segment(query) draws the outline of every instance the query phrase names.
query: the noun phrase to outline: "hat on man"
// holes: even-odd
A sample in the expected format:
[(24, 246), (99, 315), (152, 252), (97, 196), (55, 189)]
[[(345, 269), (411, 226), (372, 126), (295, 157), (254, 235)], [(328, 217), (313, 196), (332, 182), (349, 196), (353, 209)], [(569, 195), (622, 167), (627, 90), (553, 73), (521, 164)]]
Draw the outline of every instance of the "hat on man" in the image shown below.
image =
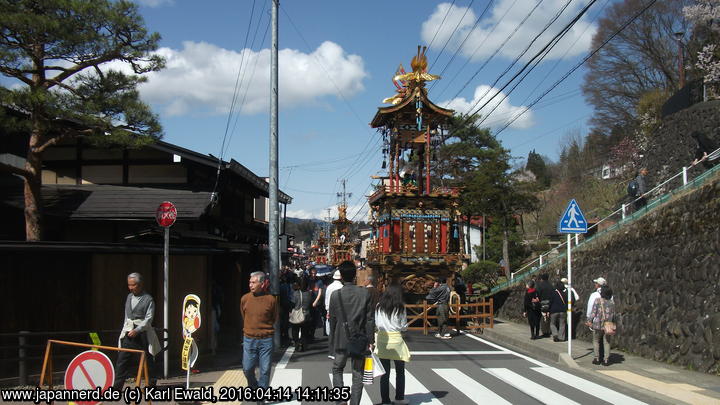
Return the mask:
[(342, 278), (339, 270), (336, 270), (333, 274), (333, 279), (336, 280), (341, 280), (341, 278)]
[(597, 279), (593, 280), (593, 282), (599, 284), (601, 286), (603, 286), (607, 284), (607, 281), (602, 277), (598, 277)]

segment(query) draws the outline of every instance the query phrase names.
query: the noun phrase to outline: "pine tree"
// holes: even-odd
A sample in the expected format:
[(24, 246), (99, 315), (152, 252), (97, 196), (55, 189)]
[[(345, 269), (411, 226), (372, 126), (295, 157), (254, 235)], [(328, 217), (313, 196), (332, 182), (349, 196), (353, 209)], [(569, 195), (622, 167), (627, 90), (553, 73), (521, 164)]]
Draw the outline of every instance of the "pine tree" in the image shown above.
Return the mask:
[(148, 33), (134, 3), (122, 0), (0, 0), (0, 73), (14, 80), (10, 87), (0, 87), (0, 102), (6, 108), (20, 114), (20, 119), (3, 115), (4, 126), (13, 128), (29, 138), (26, 162), (22, 168), (0, 162), (0, 168), (24, 177), (26, 240), (40, 240), (42, 236), (42, 215), (41, 182), (43, 151), (62, 140), (81, 137), (95, 143), (141, 146), (160, 138), (162, 130), (156, 115), (140, 100), (137, 85), (147, 79), (140, 74), (159, 70), (164, 67), (164, 59), (151, 53), (157, 48), (160, 37), (158, 33)]

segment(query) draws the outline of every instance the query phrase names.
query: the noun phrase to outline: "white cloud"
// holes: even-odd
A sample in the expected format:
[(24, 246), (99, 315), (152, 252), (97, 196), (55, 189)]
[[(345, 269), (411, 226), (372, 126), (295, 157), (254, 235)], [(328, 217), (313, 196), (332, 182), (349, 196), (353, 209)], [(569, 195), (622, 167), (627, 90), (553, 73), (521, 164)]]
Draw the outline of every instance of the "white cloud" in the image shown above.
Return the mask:
[[(246, 48), (240, 52), (224, 49), (206, 42), (183, 42), (183, 49), (160, 48), (157, 52), (166, 58), (168, 64), (164, 70), (148, 74), (149, 81), (140, 87), (143, 98), (152, 103), (162, 105), (165, 113), (172, 115), (181, 115), (191, 111), (203, 113), (224, 114), (229, 111), (238, 72), (242, 61), (244, 77), (236, 106), (236, 110), (247, 93), (241, 112), (246, 115), (269, 111), (270, 70), (270, 49), (255, 51)], [(320, 98), (327, 96), (338, 96), (338, 87), (346, 98), (364, 90), (362, 80), (367, 76), (362, 58), (357, 55), (349, 55), (337, 44), (326, 40), (311, 55), (290, 49), (279, 50), (279, 91), (281, 108), (318, 103)], [(320, 59), (322, 68), (318, 63)]]
[(136, 2), (137, 3), (143, 6), (152, 7), (157, 7), (161, 6), (165, 4), (172, 5), (174, 4), (174, 0), (135, 0)]
[[(481, 126), (486, 127), (495, 128), (503, 126), (512, 118), (517, 114), (525, 110), (525, 106), (515, 106), (511, 105), (507, 98), (502, 100), (506, 95), (501, 91), (489, 104), (478, 112), (484, 121)], [(443, 107), (452, 109), (460, 113), (467, 113), (481, 106), (498, 91), (496, 89), (486, 85), (476, 87), (472, 101), (461, 97), (439, 103)], [(524, 129), (534, 126), (533, 113), (530, 109), (511, 124), (509, 128)], [(491, 114), (490, 112), (494, 107), (495, 109)], [(485, 114), (490, 114), (486, 119)]]
[[(324, 209), (312, 210), (306, 210), (302, 209), (294, 210), (288, 209), (287, 214), (288, 217), (304, 219), (319, 219), (324, 221), (327, 220), (328, 213), (327, 209), (330, 208), (330, 213), (331, 221), (337, 219), (338, 215), (337, 206), (332, 206)], [(355, 222), (363, 221), (367, 221), (368, 205), (361, 200), (358, 204), (348, 206), (347, 211), (347, 216)], [(357, 212), (361, 209), (360, 213)]]
[[(499, 0), (470, 34), (461, 50), (461, 54), (476, 61), (487, 59), (515, 29), (537, 3), (535, 0)], [(449, 39), (445, 52), (450, 53), (454, 52), (472, 29), (479, 15), (473, 9), (466, 11), (467, 7), (460, 7), (446, 3), (439, 4), (435, 11), (422, 25), (421, 35), (424, 42), (430, 44), (437, 31), (437, 36), (432, 44), (433, 50), (438, 52)], [(498, 55), (513, 60), (558, 12), (568, 0), (545, 0), (541, 4), (505, 45)], [(545, 60), (559, 59), (572, 46), (566, 57), (573, 57), (584, 53), (590, 48), (592, 37), (596, 30), (596, 26), (587, 21), (587, 13), (554, 48)], [(539, 50), (573, 18), (585, 5), (580, 2), (572, 2), (556, 22), (539, 38), (521, 60), (527, 60)], [(493, 31), (492, 29), (501, 18), (502, 22)], [(445, 23), (440, 25), (446, 15)]]

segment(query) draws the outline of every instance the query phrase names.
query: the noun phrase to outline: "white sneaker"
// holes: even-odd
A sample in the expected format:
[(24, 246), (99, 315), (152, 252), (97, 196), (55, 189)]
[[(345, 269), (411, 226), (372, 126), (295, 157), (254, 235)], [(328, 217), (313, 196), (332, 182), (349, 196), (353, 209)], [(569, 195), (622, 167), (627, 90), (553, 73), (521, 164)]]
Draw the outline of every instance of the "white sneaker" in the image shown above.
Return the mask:
[(450, 333), (446, 333), (442, 336), (447, 337), (451, 337)]
[(446, 336), (442, 336), (441, 339), (451, 339), (452, 337), (448, 335), (444, 335)]
[(327, 357), (330, 359), (334, 360), (335, 358), (335, 356), (333, 355), (328, 355)]
[(435, 337), (439, 338), (443, 337), (438, 333), (437, 334), (436, 332)]

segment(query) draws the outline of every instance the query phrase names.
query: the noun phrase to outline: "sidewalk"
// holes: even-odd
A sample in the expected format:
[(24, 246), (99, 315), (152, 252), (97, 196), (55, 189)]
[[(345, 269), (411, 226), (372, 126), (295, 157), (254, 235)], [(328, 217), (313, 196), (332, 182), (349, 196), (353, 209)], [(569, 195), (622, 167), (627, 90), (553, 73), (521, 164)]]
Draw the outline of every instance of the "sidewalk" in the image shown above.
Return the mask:
[(568, 367), (579, 372), (588, 373), (598, 377), (671, 403), (706, 404), (720, 404), (720, 377), (688, 370), (680, 367), (650, 360), (613, 349), (610, 359), (611, 366), (593, 365), (593, 347), (590, 341), (572, 340), (572, 357), (567, 355), (568, 342), (553, 342), (552, 337), (532, 341), (529, 337), (529, 326), (501, 319), (496, 319), (493, 328), (484, 329), (483, 338), (546, 361)]

